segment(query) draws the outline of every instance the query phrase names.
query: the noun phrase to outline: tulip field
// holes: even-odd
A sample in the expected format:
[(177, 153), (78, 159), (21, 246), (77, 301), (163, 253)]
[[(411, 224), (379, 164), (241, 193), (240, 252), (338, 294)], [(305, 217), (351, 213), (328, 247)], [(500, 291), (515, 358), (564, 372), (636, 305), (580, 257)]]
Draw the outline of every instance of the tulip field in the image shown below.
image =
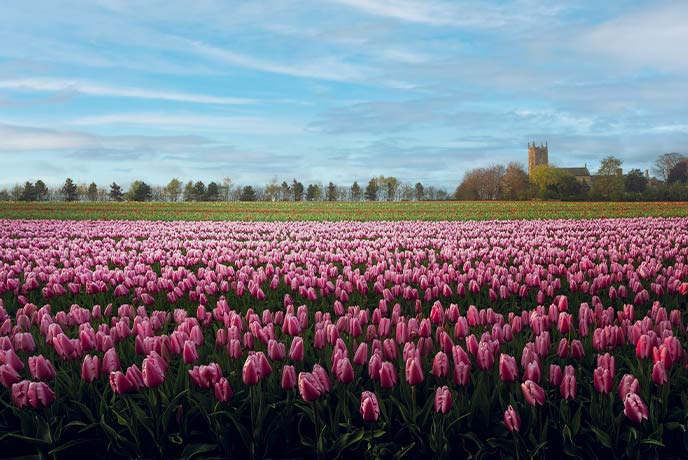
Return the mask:
[(688, 315), (688, 216), (678, 207), (678, 217), (528, 220), (291, 222), (94, 220), (0, 220), (0, 458), (235, 458), (239, 459), (432, 458), (688, 458)]

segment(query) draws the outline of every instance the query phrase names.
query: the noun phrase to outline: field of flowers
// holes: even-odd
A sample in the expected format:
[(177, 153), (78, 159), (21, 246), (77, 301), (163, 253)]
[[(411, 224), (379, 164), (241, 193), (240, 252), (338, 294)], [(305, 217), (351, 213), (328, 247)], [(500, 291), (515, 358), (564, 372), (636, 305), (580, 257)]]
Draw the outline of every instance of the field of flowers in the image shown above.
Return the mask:
[(688, 217), (688, 203), (682, 202), (562, 202), (540, 201), (517, 202), (511, 201), (422, 201), (418, 202), (192, 202), (172, 203), (150, 202), (146, 203), (128, 202), (109, 202), (99, 203), (77, 202), (0, 202), (0, 218), (11, 219), (126, 220), (197, 221), (201, 220), (250, 221), (340, 221), (347, 220), (370, 221), (387, 221), (416, 220), (428, 221), (449, 220), (538, 219), (575, 219), (641, 217)]
[(688, 394), (686, 310), (688, 287), (688, 218), (637, 218), (633, 219), (436, 222), (196, 222), (0, 220), (0, 457), (34, 458), (351, 458), (627, 458), (688, 456)]

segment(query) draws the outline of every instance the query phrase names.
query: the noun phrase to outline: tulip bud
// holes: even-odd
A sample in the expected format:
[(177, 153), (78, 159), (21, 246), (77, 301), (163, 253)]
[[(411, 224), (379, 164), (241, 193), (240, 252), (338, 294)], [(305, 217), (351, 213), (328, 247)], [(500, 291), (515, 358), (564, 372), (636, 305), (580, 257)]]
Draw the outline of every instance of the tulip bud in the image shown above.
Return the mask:
[(362, 416), (364, 421), (377, 421), (379, 417), (380, 413), (377, 399), (374, 393), (368, 391), (364, 391), (361, 396), (361, 401), (360, 412)]

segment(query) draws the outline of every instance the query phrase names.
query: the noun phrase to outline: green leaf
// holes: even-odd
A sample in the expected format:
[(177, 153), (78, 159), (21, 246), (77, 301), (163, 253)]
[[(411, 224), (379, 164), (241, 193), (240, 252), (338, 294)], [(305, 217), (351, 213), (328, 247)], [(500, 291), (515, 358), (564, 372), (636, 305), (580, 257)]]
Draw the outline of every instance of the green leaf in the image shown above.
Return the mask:
[(665, 444), (658, 440), (650, 438), (646, 438), (641, 441), (641, 444), (652, 445), (660, 447), (665, 447)]
[(72, 447), (82, 444), (86, 443), (89, 441), (86, 439), (74, 439), (63, 444), (49, 451), (49, 455), (53, 455), (64, 450), (66, 450)]
[(612, 447), (611, 439), (608, 433), (598, 428), (593, 425), (590, 425), (590, 429), (595, 435), (597, 440), (605, 447), (611, 449)]
[(195, 457), (205, 453), (211, 452), (217, 449), (217, 445), (213, 444), (201, 443), (194, 444), (188, 444), (183, 450), (181, 454), (181, 458), (186, 460), (190, 460)]

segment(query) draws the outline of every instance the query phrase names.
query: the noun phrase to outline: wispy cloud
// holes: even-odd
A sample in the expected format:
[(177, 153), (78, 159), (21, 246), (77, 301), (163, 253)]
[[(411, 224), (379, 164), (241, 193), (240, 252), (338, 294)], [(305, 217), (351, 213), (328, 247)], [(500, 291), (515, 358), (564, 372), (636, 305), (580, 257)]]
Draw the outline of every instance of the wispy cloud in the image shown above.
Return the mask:
[(8, 89), (22, 91), (57, 92), (75, 93), (93, 96), (119, 97), (139, 99), (162, 100), (204, 104), (237, 105), (256, 103), (251, 99), (216, 96), (201, 94), (159, 90), (127, 86), (104, 85), (86, 80), (53, 78), (23, 78), (21, 79), (12, 79), (0, 80), (0, 89)]
[(136, 125), (179, 128), (180, 127), (210, 129), (220, 129), (224, 132), (269, 136), (291, 134), (298, 134), (303, 132), (303, 125), (294, 121), (283, 119), (273, 119), (261, 117), (243, 116), (222, 116), (199, 114), (158, 112), (138, 112), (134, 113), (116, 113), (81, 117), (70, 120), (68, 124), (83, 126), (132, 125)]

